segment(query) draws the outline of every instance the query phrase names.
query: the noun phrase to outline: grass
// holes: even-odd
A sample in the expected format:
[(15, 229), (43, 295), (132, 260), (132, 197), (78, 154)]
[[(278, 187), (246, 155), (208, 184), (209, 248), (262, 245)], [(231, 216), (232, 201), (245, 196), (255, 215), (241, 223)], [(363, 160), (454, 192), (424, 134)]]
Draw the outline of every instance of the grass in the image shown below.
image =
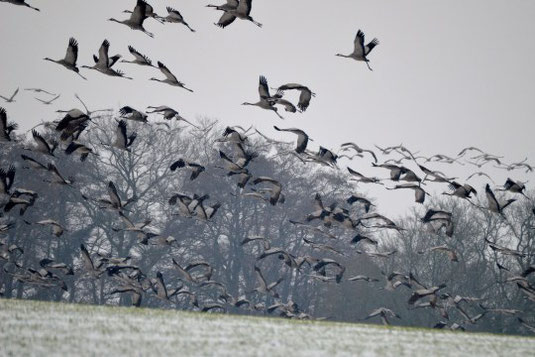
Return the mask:
[(336, 355), (341, 356), (458, 356), (462, 354), (469, 356), (515, 356), (532, 355), (535, 348), (535, 339), (527, 337), (442, 331), (423, 329), (388, 327), (320, 321), (300, 321), (272, 318), (199, 313), (169, 310), (132, 308), (0, 299), (0, 355), (119, 355), (242, 356), (294, 356)]

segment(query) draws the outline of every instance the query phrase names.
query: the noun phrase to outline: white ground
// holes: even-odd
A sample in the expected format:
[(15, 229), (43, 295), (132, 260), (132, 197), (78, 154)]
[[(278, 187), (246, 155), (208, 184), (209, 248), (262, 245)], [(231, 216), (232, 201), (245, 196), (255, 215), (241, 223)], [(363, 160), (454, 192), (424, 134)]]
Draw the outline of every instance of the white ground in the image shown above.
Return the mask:
[(317, 355), (360, 356), (535, 356), (535, 338), (416, 329), (386, 328), (367, 325), (324, 322), (291, 321), (283, 319), (247, 317), (161, 310), (93, 306), (0, 299), (0, 355), (34, 355), (38, 356), (63, 355), (114, 355), (142, 356), (153, 355), (184, 356), (241, 356), (265, 355), (270, 356), (313, 356)]

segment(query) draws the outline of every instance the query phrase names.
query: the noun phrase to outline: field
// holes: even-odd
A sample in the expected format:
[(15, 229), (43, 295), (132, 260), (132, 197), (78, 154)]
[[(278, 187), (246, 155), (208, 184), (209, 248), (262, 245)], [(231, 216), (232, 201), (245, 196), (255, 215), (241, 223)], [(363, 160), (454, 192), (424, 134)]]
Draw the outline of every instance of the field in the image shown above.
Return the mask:
[(449, 356), (524, 356), (531, 355), (535, 349), (535, 338), (401, 328), (389, 328), (359, 324), (303, 321), (290, 321), (285, 319), (250, 317), (164, 310), (98, 306), (0, 299), (0, 355), (174, 355), (187, 356), (192, 355), (245, 356), (258, 355), (281, 356), (341, 355), (384, 356)]

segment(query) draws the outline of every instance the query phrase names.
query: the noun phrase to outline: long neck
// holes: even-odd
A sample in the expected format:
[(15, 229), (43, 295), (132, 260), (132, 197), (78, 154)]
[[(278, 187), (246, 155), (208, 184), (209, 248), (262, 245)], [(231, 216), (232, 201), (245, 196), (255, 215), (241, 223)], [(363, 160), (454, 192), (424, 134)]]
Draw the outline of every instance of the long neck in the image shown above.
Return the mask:
[(338, 54), (335, 55), (341, 57), (349, 58), (352, 56), (350, 55), (346, 55), (338, 53)]

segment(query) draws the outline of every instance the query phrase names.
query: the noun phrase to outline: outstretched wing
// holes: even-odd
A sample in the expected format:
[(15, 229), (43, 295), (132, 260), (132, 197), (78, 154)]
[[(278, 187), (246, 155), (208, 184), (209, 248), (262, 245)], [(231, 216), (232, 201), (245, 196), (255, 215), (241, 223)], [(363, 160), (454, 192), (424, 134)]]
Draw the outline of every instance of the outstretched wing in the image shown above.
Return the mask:
[(69, 41), (69, 43), (64, 60), (73, 66), (77, 66), (76, 65), (78, 54), (78, 42), (72, 36)]
[(177, 82), (179, 81), (177, 79), (171, 72), (162, 62), (158, 61), (158, 66), (161, 71), (169, 80)]
[(232, 23), (236, 18), (235, 16), (230, 13), (226, 12), (221, 16), (221, 17), (216, 25), (222, 28), (224, 28)]

